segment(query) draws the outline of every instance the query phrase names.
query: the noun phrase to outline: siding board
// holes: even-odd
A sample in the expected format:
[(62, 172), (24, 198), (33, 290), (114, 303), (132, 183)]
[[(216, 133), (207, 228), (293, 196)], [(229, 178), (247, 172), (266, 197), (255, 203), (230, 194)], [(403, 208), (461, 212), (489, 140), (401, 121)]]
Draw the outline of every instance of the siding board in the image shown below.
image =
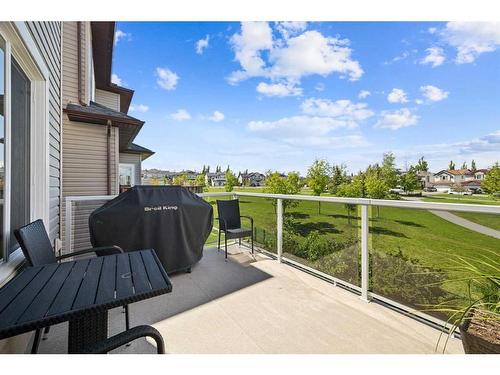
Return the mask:
[(45, 22), (25, 22), (34, 40), (36, 45), (46, 64), (49, 70), (49, 130), (50, 134), (49, 141), (50, 154), (49, 161), (49, 190), (50, 194), (49, 207), (49, 226), (48, 230), (51, 241), (59, 237), (60, 205), (60, 187), (61, 183), (60, 176), (60, 140), (61, 118), (60, 114), (61, 108), (60, 87), (61, 67), (60, 61), (61, 49), (61, 42), (60, 35), (62, 24), (61, 22)]

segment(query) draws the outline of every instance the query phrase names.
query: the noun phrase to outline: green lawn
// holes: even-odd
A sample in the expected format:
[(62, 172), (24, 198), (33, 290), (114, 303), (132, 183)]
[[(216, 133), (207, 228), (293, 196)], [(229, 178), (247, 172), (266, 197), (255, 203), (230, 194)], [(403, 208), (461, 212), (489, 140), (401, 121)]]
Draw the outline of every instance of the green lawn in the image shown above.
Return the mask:
[[(431, 202), (454, 203), (478, 204), (491, 205), (500, 205), (500, 200), (491, 198), (491, 197), (484, 195), (462, 196), (455, 196), (443, 195), (430, 196), (422, 199), (425, 201)], [(454, 214), (481, 225), (483, 225), (500, 231), (500, 215), (490, 214), (483, 214), (464, 212), (454, 212)]]
[[(459, 255), (473, 257), (479, 260), (490, 252), (497, 252), (500, 261), (500, 240), (492, 238), (453, 224), (425, 210), (418, 210), (382, 207), (378, 216), (375, 207), (370, 214), (370, 247), (373, 255), (371, 264), (372, 290), (409, 305), (417, 307), (421, 304), (438, 301), (445, 293), (462, 294), (466, 293), (466, 285), (447, 283), (440, 290), (424, 285), (432, 282), (436, 277), (429, 275), (429, 270), (436, 271), (448, 265), (450, 256)], [(285, 255), (322, 271), (359, 285), (359, 245), (345, 240), (354, 237), (359, 240), (360, 223), (358, 209), (353, 212), (350, 221), (346, 205), (336, 203), (321, 203), (321, 213), (318, 213), (318, 202), (300, 201), (297, 206), (287, 209), (287, 217), (292, 218), (297, 248), (306, 241), (310, 233), (317, 232), (320, 238), (339, 243), (348, 243), (345, 248), (333, 250), (316, 258), (312, 259), (293, 251)], [(253, 197), (240, 197), (241, 214), (252, 216), (258, 229), (257, 240), (271, 251), (275, 251), (276, 214), (273, 202), (269, 199)], [(214, 216), (217, 216), (215, 200), (220, 198), (207, 198), (214, 206)], [(448, 196), (429, 199), (433, 201), (448, 201)], [(483, 204), (491, 204), (487, 198), (475, 198)], [(214, 242), (218, 240), (215, 232), (209, 239)], [(459, 197), (462, 203), (471, 203), (465, 197)], [(239, 191), (258, 191), (262, 189), (248, 188)], [(423, 267), (425, 267), (426, 277), (421, 277)], [(265, 230), (266, 239), (262, 238)], [(454, 277), (450, 273), (446, 277)]]

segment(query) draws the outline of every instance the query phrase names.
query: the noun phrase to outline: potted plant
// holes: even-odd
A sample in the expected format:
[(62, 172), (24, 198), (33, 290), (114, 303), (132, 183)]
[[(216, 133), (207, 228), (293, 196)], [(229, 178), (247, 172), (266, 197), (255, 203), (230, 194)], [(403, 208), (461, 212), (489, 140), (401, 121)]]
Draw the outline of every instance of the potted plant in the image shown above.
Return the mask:
[[(450, 278), (445, 282), (466, 282), (468, 292), (466, 297), (460, 297), (438, 304), (429, 310), (436, 311), (447, 314), (449, 318), (447, 322), (451, 326), (444, 348), (450, 336), (459, 329), (464, 350), (468, 354), (500, 354), (500, 256), (491, 251), (488, 256), (475, 258), (460, 256), (454, 256), (449, 259), (450, 266), (444, 268), (458, 277)], [(438, 347), (441, 335), (436, 347)]]

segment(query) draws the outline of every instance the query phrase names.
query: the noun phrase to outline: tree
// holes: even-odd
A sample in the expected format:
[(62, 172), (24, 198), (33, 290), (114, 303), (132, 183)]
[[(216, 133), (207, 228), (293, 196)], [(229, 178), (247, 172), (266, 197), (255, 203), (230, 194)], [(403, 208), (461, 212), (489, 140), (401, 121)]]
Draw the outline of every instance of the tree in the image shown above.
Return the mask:
[(398, 180), (398, 176), (397, 171), (395, 165), (395, 157), (393, 153), (390, 152), (383, 155), (383, 160), (382, 165), (380, 168), (380, 176), (385, 182), (390, 189), (396, 187)]
[(342, 165), (333, 165), (331, 169), (331, 176), (330, 181), (328, 185), (328, 189), (330, 193), (336, 195), (337, 193), (338, 188), (342, 183), (346, 183), (348, 181), (346, 172), (346, 168), (345, 165), (341, 164)]
[(238, 180), (236, 176), (228, 167), (227, 171), (225, 173), (225, 189), (228, 193), (229, 192), (233, 191), (234, 185), (235, 187), (238, 183)]
[[(365, 184), (366, 196), (370, 198), (377, 199), (383, 199), (387, 197), (389, 190), (389, 188), (385, 181), (379, 178), (376, 174), (373, 173), (366, 176), (365, 180)], [(379, 207), (377, 204), (377, 217), (380, 217), (380, 212)]]
[(482, 189), (486, 192), (494, 197), (500, 197), (500, 166), (498, 161), (490, 170), (486, 175), (481, 185)]
[(419, 188), (420, 186), (418, 178), (413, 167), (410, 167), (409, 171), (404, 174), (401, 175), (399, 180), (399, 184), (401, 185), (403, 189), (406, 193), (411, 192)]
[(476, 172), (477, 170), (476, 163), (474, 159), (471, 162), (471, 170), (472, 172)]
[(455, 163), (451, 160), (449, 163), (448, 170), (455, 170)]
[(422, 156), (418, 161), (415, 167), (416, 172), (420, 172), (419, 171), (423, 172), (427, 172), (428, 170), (428, 165), (427, 161), (424, 160), (424, 156)]
[[(356, 198), (360, 198), (365, 197), (365, 176), (361, 171), (359, 174), (353, 177), (351, 183), (343, 183), (338, 187), (337, 194), (338, 196)], [(348, 220), (349, 226), (351, 223), (351, 214), (357, 205), (348, 203), (345, 205), (348, 215)]]
[(206, 185), (206, 175), (205, 173), (201, 173), (196, 176), (195, 182), (195, 186), (199, 186), (204, 188)]
[(175, 176), (172, 181), (173, 186), (174, 185), (178, 185), (182, 186), (186, 184), (187, 180), (187, 175), (185, 174), (181, 174), (176, 176)]
[[(290, 172), (285, 178), (278, 172), (267, 171), (265, 181), (265, 187), (264, 192), (274, 194), (281, 194), (294, 195), (300, 192), (302, 185), (300, 179), (299, 173), (295, 172)], [(290, 200), (284, 199), (282, 203), (283, 205), (283, 212), (285, 215), (286, 209), (294, 207), (299, 203), (295, 200)], [(276, 205), (276, 200), (273, 199), (273, 205)]]
[[(325, 160), (315, 160), (313, 164), (309, 168), (306, 179), (309, 187), (313, 191), (313, 195), (319, 196), (326, 190), (329, 180), (330, 171), (330, 167), (329, 163)], [(318, 214), (320, 214), (321, 204), (318, 200)]]
[(468, 164), (464, 161), (462, 165), (461, 169), (468, 169), (467, 165)]

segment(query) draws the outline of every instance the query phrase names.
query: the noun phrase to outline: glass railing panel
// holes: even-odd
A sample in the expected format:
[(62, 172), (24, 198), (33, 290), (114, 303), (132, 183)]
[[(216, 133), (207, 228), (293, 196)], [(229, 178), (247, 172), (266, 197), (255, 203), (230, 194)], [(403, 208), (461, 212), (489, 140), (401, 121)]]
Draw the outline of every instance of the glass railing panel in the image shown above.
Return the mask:
[(360, 220), (359, 207), (355, 205), (309, 201), (293, 201), (285, 208), (283, 242), (283, 254), (284, 258), (292, 260), (356, 286), (360, 286)]
[(500, 220), (500, 215), (480, 214), (442, 213), (435, 211), (385, 207), (370, 207), (370, 234), (369, 238), (370, 258), (370, 291), (412, 308), (444, 320), (448, 319), (450, 312), (445, 310), (446, 305), (463, 305), (479, 296), (481, 292), (475, 282), (469, 283), (469, 279), (479, 272), (492, 272), (487, 263), (498, 266), (500, 262), (500, 239), (480, 233), (472, 227), (468, 228), (454, 222), (454, 218), (465, 216), (472, 221), (493, 225)]
[[(253, 218), (254, 222), (254, 237), (255, 245), (272, 253), (276, 253), (277, 236), (276, 225), (277, 227), (276, 210), (276, 200), (267, 198), (246, 196), (239, 196), (240, 206), (240, 214), (243, 216), (248, 216)], [(246, 228), (250, 228), (250, 223), (248, 219), (242, 217), (242, 226)]]
[[(216, 247), (218, 239), (218, 232), (219, 224), (216, 218), (218, 217), (218, 213), (216, 201), (219, 200), (224, 200), (233, 199), (232, 195), (222, 196), (204, 197), (203, 199), (212, 206), (213, 210), (213, 227), (211, 232), (206, 242), (205, 243), (205, 247)], [(221, 236), (221, 244), (223, 244), (224, 238), (222, 233)]]

